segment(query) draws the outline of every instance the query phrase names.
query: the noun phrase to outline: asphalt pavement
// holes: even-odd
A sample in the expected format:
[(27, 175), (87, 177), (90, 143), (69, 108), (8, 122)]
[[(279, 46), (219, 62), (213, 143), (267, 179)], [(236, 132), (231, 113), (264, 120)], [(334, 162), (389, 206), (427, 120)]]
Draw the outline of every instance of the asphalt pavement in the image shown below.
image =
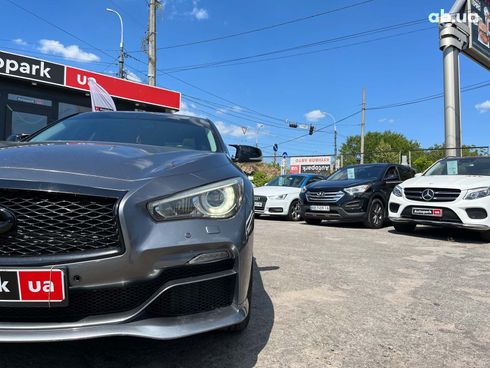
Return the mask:
[(471, 232), (421, 228), (413, 235), (399, 235), (390, 226), (380, 230), (369, 230), (357, 225), (327, 225), (315, 226), (278, 220), (256, 220), (255, 241), (255, 273), (253, 314), (248, 330), (240, 334), (216, 332), (174, 341), (155, 341), (131, 338), (110, 338), (76, 342), (32, 344), (0, 344), (0, 368), (15, 367), (238, 367), (444, 367), (490, 367), (490, 244), (483, 243)]

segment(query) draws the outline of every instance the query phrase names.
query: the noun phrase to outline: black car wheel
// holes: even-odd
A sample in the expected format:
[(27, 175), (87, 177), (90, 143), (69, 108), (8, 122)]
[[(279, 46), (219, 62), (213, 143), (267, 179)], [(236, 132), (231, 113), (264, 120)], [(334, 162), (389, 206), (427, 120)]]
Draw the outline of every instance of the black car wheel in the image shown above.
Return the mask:
[(480, 232), (480, 236), (482, 240), (486, 242), (490, 242), (490, 230), (486, 230), (488, 231), (484, 231)]
[(416, 224), (406, 223), (393, 223), (393, 225), (396, 231), (402, 233), (410, 233), (414, 232), (415, 228), (416, 228)]
[(288, 215), (288, 219), (292, 221), (300, 221), (301, 219), (301, 208), (299, 202), (300, 201), (295, 200), (297, 201), (293, 201), (290, 206)]
[(373, 199), (369, 207), (365, 224), (369, 228), (376, 229), (380, 229), (384, 224), (386, 217), (385, 207), (382, 201), (378, 199)]

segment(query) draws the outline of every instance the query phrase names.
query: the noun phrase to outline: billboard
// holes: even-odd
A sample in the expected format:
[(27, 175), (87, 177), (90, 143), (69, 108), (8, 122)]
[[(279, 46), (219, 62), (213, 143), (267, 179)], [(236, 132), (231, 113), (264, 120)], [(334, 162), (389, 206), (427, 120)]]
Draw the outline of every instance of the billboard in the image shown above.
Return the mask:
[(466, 15), (468, 25), (470, 29), (469, 45), (467, 49), (464, 50), (464, 53), (488, 69), (490, 69), (490, 0), (467, 0)]
[(298, 174), (302, 173), (307, 174), (313, 174), (328, 175), (330, 171), (332, 160), (330, 156), (314, 156), (310, 157), (295, 157), (291, 158), (290, 163), (290, 174)]

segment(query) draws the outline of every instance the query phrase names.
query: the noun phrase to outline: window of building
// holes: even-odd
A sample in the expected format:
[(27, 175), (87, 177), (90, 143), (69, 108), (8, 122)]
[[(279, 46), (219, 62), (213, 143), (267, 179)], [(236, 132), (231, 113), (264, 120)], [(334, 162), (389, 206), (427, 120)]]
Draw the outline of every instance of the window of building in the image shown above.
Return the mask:
[(77, 114), (75, 113), (87, 112), (91, 111), (91, 108), (89, 107), (76, 105), (62, 102), (59, 103), (58, 114), (58, 118), (60, 119), (70, 115)]

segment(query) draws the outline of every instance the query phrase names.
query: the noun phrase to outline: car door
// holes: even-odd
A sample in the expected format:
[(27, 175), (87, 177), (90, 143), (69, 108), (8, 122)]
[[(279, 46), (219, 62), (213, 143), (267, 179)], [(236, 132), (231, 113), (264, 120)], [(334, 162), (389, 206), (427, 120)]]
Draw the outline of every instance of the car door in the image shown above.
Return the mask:
[(388, 167), (383, 178), (383, 181), (381, 185), (381, 190), (386, 201), (387, 202), (391, 193), (395, 186), (401, 183), (400, 174), (397, 167), (394, 165)]

